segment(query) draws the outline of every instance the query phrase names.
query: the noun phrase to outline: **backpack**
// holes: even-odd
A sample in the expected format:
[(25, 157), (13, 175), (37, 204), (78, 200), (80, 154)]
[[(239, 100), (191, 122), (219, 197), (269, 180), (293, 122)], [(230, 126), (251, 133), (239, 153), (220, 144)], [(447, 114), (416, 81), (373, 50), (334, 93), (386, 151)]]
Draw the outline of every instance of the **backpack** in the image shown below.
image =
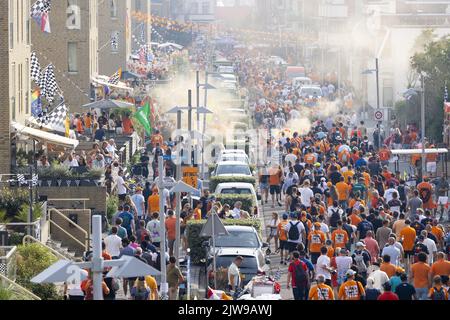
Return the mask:
[(295, 284), (297, 288), (302, 287), (307, 287), (309, 282), (309, 278), (306, 271), (304, 270), (305, 264), (303, 261), (299, 261), (301, 262), (297, 265), (298, 264), (294, 264)]
[(446, 300), (445, 293), (445, 291), (443, 287), (442, 286), (439, 290), (435, 287), (433, 287), (433, 292), (431, 296), (431, 300)]
[(295, 241), (299, 240), (300, 236), (300, 231), (299, 233), (298, 227), (297, 227), (300, 222), (298, 222), (295, 224), (291, 223), (293, 222), (288, 222), (290, 223), (290, 228), (288, 234), (288, 239), (294, 241)]
[(358, 254), (355, 254), (355, 258), (354, 258), (356, 265), (357, 268), (359, 273), (363, 273), (367, 272), (367, 266), (364, 260), (363, 252), (362, 252)]
[(330, 226), (334, 228), (338, 227), (337, 226), (337, 223), (340, 219), (339, 209), (335, 210), (331, 209), (332, 215), (331, 213), (330, 222)]

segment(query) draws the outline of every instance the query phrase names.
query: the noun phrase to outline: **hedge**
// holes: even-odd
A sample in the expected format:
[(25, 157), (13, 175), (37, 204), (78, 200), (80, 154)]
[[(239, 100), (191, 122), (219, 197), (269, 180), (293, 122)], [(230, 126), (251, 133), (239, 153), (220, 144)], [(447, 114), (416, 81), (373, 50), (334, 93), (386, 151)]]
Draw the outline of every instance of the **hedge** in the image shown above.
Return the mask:
[[(201, 260), (206, 258), (205, 253), (205, 248), (202, 248), (202, 243), (209, 239), (204, 237), (198, 237), (203, 227), (207, 220), (189, 220), (187, 226), (187, 239), (190, 250), (190, 254), (192, 263), (197, 264), (201, 264)], [(257, 219), (239, 220), (229, 219), (222, 220), (224, 225), (252, 226), (255, 228), (257, 232), (261, 235), (262, 228), (261, 221)]]
[(255, 188), (256, 186), (256, 181), (255, 177), (251, 176), (215, 176), (210, 178), (209, 183), (209, 191), (214, 192), (216, 188), (219, 183), (236, 182), (247, 183), (251, 183)]
[(220, 202), (222, 205), (227, 204), (233, 209), (234, 205), (237, 201), (241, 201), (242, 205), (241, 209), (250, 213), (250, 214), (252, 213), (254, 208), (254, 207), (258, 204), (254, 203), (254, 199), (252, 195), (230, 194), (215, 194), (216, 198), (216, 200)]

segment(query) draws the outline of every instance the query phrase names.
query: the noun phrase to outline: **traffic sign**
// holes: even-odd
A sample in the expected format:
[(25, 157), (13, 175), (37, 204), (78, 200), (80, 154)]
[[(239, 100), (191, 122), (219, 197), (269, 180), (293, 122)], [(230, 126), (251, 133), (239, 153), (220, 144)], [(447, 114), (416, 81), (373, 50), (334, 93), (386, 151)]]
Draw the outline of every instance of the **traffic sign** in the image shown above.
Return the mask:
[(384, 114), (383, 110), (379, 109), (377, 109), (376, 111), (375, 109), (374, 115), (374, 119), (377, 121), (382, 121), (384, 118)]
[(198, 187), (198, 175), (199, 171), (198, 167), (183, 167), (183, 182), (184, 182), (192, 187), (197, 189)]

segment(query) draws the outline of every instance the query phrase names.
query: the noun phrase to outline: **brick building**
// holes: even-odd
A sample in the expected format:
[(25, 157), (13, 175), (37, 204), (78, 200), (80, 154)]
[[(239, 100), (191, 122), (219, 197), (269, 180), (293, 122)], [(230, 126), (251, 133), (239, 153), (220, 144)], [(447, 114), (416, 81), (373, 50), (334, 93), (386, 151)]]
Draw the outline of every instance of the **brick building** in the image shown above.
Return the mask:
[(15, 122), (23, 124), (30, 113), (30, 89), (29, 70), (30, 48), (29, 26), (30, 22), (29, 14), (30, 0), (1, 0), (0, 5), (0, 42), (0, 68), (2, 75), (0, 78), (0, 111), (2, 116), (0, 118), (0, 174), (9, 173), (11, 165), (11, 123)]
[(131, 54), (131, 4), (132, 0), (110, 0), (99, 3), (98, 13), (99, 29), (99, 45), (99, 74), (110, 76), (120, 68), (126, 71), (126, 63)]
[(52, 62), (55, 67), (55, 76), (71, 112), (81, 111), (81, 105), (88, 103), (90, 99), (90, 85), (92, 77), (98, 75), (99, 66), (98, 61), (98, 0), (69, 0), (65, 1), (52, 1), (50, 16), (51, 33), (47, 34), (42, 32), (35, 22), (31, 24), (31, 34), (32, 50), (36, 51), (42, 67)]

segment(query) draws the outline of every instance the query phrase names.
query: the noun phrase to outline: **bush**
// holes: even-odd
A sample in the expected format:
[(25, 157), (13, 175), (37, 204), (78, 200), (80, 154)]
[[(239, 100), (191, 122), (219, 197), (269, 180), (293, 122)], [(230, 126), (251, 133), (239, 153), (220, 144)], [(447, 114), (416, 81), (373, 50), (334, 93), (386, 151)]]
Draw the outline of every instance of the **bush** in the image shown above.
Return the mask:
[(118, 197), (117, 197), (113, 195), (109, 195), (107, 198), (106, 204), (107, 208), (107, 217), (108, 221), (111, 221), (112, 218), (117, 211), (118, 209), (119, 202)]
[(215, 176), (210, 178), (209, 185), (209, 191), (214, 192), (216, 188), (219, 183), (234, 182), (251, 183), (255, 188), (256, 186), (256, 180), (254, 177), (246, 176)]
[[(202, 237), (199, 236), (204, 224), (206, 223), (206, 220), (189, 220), (187, 227), (187, 237), (188, 243), (190, 250), (190, 254), (192, 263), (197, 264), (201, 264), (201, 260), (206, 258), (205, 252), (205, 248), (202, 248), (202, 243), (208, 240), (208, 238)], [(242, 220), (227, 219), (222, 221), (224, 225), (253, 226), (261, 235), (261, 223), (260, 219)]]
[(222, 205), (227, 204), (233, 209), (234, 205), (237, 201), (241, 201), (242, 203), (242, 207), (241, 209), (250, 213), (250, 215), (253, 211), (253, 208), (257, 205), (254, 203), (254, 199), (252, 195), (229, 194), (228, 194), (215, 194), (216, 198)]
[(28, 289), (43, 300), (57, 300), (61, 299), (57, 292), (56, 288), (54, 284), (37, 284), (31, 283), (31, 279), (57, 261), (57, 258), (46, 248), (38, 244), (29, 244), (27, 245), (22, 245), (17, 247), (17, 282), (21, 285)]
[(13, 217), (20, 210), (21, 206), (28, 203), (29, 199), (28, 188), (16, 188), (2, 187), (0, 190), (0, 210), (2, 209), (6, 210), (6, 217)]

